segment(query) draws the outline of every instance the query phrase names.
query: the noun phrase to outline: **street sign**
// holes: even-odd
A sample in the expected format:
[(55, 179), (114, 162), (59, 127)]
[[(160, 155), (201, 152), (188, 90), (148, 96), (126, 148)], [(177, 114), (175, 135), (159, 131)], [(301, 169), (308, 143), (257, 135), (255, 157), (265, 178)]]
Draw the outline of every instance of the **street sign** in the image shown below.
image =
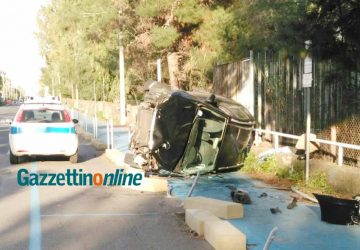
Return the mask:
[(312, 87), (312, 73), (304, 73), (303, 76), (302, 83), (302, 87), (305, 88)]
[(312, 61), (311, 57), (307, 56), (306, 57), (304, 61), (304, 74), (311, 73), (312, 73)]

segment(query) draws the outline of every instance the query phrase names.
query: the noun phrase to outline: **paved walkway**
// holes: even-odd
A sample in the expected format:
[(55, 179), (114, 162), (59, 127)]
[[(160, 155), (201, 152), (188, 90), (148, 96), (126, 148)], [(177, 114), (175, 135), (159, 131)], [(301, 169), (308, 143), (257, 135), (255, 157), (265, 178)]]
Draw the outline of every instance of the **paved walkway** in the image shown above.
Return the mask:
[[(217, 176), (201, 176), (193, 192), (193, 196), (202, 196), (224, 200), (231, 201), (230, 193), (226, 185), (232, 185), (248, 191), (254, 204), (248, 205), (244, 205), (245, 215), (243, 219), (234, 219), (229, 221), (247, 235), (247, 241), (249, 249), (263, 249), (264, 244), (268, 235), (273, 227), (277, 226), (279, 229), (275, 238), (271, 245), (270, 249), (298, 250), (311, 249), (317, 250), (322, 249), (360, 249), (360, 226), (345, 226), (329, 224), (320, 220), (320, 209), (318, 205), (311, 205), (303, 203), (298, 203), (298, 206), (289, 211), (286, 207), (292, 200), (290, 192), (276, 190), (268, 188), (257, 188), (260, 186), (267, 186), (263, 183), (249, 178), (238, 172), (228, 173)], [(183, 199), (186, 195), (192, 183), (192, 179), (180, 179), (172, 178), (169, 181), (173, 188), (172, 194), (176, 197)], [(279, 207), (282, 213), (273, 215), (269, 210), (273, 207)], [(258, 198), (264, 191), (269, 195), (265, 198)]]

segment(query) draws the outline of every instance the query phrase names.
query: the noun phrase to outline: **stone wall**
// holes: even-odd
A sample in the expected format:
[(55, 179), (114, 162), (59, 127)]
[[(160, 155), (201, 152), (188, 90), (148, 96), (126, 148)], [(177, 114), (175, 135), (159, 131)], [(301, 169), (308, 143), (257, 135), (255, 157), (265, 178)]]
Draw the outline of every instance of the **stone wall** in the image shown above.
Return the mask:
[[(97, 117), (102, 120), (113, 119), (115, 124), (119, 123), (120, 110), (119, 103), (112, 102), (96, 101), (96, 109)], [(94, 116), (95, 112), (95, 102), (87, 100), (78, 100), (78, 104), (74, 99), (67, 98), (62, 100), (67, 107), (76, 109), (81, 112), (85, 113), (89, 116)], [(135, 120), (137, 106), (133, 105), (127, 105), (127, 123), (128, 125), (132, 124)]]

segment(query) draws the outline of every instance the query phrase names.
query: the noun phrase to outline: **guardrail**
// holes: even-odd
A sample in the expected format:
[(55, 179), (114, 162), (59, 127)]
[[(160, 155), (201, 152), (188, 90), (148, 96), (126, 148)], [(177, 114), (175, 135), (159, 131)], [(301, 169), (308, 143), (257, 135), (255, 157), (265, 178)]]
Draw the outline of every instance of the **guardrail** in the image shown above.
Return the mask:
[[(337, 164), (340, 166), (344, 165), (343, 164), (343, 149), (345, 148), (357, 150), (360, 150), (360, 146), (358, 145), (344, 143), (325, 140), (315, 138), (317, 139), (311, 139), (310, 141), (324, 144), (336, 146), (338, 149), (338, 155)], [(258, 145), (259, 141), (259, 133), (269, 134), (273, 135), (274, 139), (275, 150), (279, 148), (279, 137), (283, 137), (292, 139), (297, 140), (301, 137), (300, 136), (289, 134), (261, 129), (254, 129), (255, 133), (255, 144)]]

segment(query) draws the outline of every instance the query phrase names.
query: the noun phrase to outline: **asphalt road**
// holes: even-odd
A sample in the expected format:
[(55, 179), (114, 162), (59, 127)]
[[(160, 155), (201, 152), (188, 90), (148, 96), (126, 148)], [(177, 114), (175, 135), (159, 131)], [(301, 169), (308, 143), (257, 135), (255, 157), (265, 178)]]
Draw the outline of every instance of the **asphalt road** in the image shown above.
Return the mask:
[[(85, 186), (81, 187), (71, 186), (19, 186), (17, 182), (17, 174), (19, 169), (24, 168), (36, 173), (64, 173), (68, 169), (81, 169), (85, 172), (92, 173), (114, 173), (116, 168), (104, 155), (85, 142), (80, 142), (80, 163), (72, 164), (64, 159), (45, 158), (29, 159), (17, 165), (10, 165), (9, 160), (8, 130), (9, 125), (0, 123), (0, 249), (28, 249), (32, 250), (43, 249), (166, 249), (212, 249), (206, 241), (192, 236), (188, 231), (183, 221), (175, 212), (179, 211), (178, 207), (179, 202), (173, 198), (168, 198), (163, 194), (146, 193), (127, 189), (118, 186), (106, 187)], [(0, 121), (13, 117), (18, 107), (0, 107)]]

